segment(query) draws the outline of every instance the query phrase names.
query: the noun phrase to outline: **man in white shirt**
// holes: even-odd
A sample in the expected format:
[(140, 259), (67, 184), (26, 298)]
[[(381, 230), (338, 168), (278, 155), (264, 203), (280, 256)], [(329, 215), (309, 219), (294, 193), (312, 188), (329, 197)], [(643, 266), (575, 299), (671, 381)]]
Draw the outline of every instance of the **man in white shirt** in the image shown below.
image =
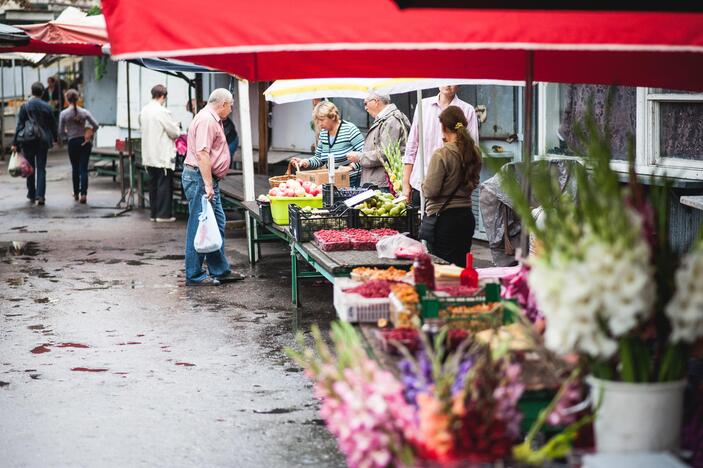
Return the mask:
[(181, 133), (178, 124), (164, 104), (167, 96), (167, 90), (165, 86), (158, 84), (151, 89), (152, 99), (142, 110), (139, 116), (139, 121), (141, 132), (142, 163), (147, 169), (150, 179), (149, 197), (151, 214), (150, 219), (157, 222), (172, 222), (176, 220), (172, 215), (172, 185), (176, 154), (175, 140)]
[[(456, 94), (459, 86), (441, 86), (439, 90), (439, 94), (433, 97), (422, 99), (423, 125), (424, 173), (426, 174), (434, 151), (443, 146), (441, 125), (439, 119), (439, 114), (450, 105), (458, 106), (464, 113), (468, 122), (467, 130), (477, 146), (479, 142), (478, 129), (478, 121), (474, 107), (458, 98)], [(404, 159), (403, 194), (415, 206), (420, 207), (420, 193), (422, 181), (420, 175), (420, 165), (415, 163), (419, 148), (418, 108), (416, 107), (406, 146)]]

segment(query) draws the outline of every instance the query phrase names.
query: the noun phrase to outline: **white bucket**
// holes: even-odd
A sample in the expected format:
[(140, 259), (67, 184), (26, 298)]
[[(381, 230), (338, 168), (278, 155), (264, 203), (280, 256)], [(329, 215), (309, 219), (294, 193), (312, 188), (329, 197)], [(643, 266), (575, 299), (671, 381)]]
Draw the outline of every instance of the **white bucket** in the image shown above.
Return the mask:
[(590, 376), (586, 379), (591, 388), (591, 397), (594, 410), (600, 404), (594, 423), (597, 452), (654, 452), (678, 449), (682, 421), (683, 395), (686, 384), (685, 380), (673, 382), (657, 383), (628, 383), (602, 380)]

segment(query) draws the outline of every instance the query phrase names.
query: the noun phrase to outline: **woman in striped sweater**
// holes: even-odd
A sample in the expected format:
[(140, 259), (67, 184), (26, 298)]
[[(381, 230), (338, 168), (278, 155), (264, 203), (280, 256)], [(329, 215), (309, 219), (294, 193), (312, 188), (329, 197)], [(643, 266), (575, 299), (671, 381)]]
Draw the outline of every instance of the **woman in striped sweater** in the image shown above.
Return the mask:
[(307, 159), (292, 158), (292, 161), (302, 169), (317, 169), (328, 163), (330, 157), (334, 157), (335, 167), (349, 165), (353, 168), (350, 177), (350, 184), (353, 188), (359, 185), (361, 169), (358, 163), (353, 163), (347, 159), (347, 154), (353, 151), (363, 151), (364, 138), (358, 128), (350, 122), (341, 119), (337, 107), (329, 101), (322, 101), (316, 105), (312, 113), (313, 119), (321, 130), (314, 157)]

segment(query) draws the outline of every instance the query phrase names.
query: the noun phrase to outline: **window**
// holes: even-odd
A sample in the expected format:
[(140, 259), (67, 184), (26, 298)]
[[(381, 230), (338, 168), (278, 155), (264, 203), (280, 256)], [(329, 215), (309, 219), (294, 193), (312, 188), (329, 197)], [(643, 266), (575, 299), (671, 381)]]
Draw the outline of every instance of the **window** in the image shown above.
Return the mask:
[[(637, 172), (642, 174), (665, 173), (673, 177), (703, 179), (703, 93), (692, 93), (684, 91), (648, 88), (612, 87), (613, 93), (610, 119), (611, 143), (613, 151), (613, 166), (617, 169), (626, 170), (628, 141), (631, 135), (635, 143), (636, 165)], [(567, 84), (540, 84), (538, 95), (538, 154), (578, 156), (580, 151), (573, 130), (573, 124), (581, 120), (587, 108), (588, 101), (592, 96), (597, 120), (602, 124), (605, 119), (605, 105), (611, 86)]]

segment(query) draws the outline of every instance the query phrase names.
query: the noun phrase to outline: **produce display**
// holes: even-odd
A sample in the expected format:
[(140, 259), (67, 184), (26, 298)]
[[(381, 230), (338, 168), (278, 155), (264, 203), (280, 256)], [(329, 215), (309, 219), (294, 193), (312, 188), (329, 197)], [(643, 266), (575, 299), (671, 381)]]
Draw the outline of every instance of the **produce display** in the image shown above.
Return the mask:
[(413, 270), (414, 280), (416, 285), (423, 284), (430, 290), (435, 290), (435, 277), (434, 266), (431, 257), (425, 253), (416, 257), (413, 264)]
[(312, 198), (321, 196), (321, 187), (315, 183), (298, 179), (292, 179), (285, 182), (281, 182), (277, 188), (273, 188), (269, 190), (268, 195), (271, 197), (283, 197)]
[(440, 311), (439, 317), (447, 321), (448, 325), (452, 328), (457, 328), (469, 330), (473, 332), (477, 332), (491, 328), (503, 317), (500, 314), (502, 308), (500, 302), (495, 302), (491, 303), (486, 303), (469, 306), (450, 306)]
[(391, 194), (377, 190), (376, 195), (357, 206), (360, 212), (367, 216), (401, 216), (406, 214), (406, 203), (403, 201), (397, 203), (393, 203), (395, 197)]
[(411, 353), (416, 351), (420, 344), (419, 330), (412, 328), (396, 328), (394, 329), (382, 329), (378, 331), (384, 351), (392, 355), (400, 355), (401, 353), (398, 344), (402, 345), (410, 351)]
[(343, 289), (344, 292), (358, 294), (367, 298), (384, 298), (389, 296), (392, 286), (398, 284), (398, 281), (378, 280), (372, 280), (352, 288)]
[(333, 230), (325, 229), (314, 232), (314, 238), (321, 250), (326, 251), (361, 250), (374, 250), (379, 239), (386, 236), (398, 234), (398, 232), (390, 229), (383, 229), (371, 230), (351, 228), (343, 228), (345, 229)]
[(447, 286), (437, 287), (436, 292), (444, 293), (448, 296), (453, 297), (459, 297), (474, 296), (481, 291), (479, 288), (474, 288), (458, 285), (460, 286)]
[(420, 298), (415, 288), (408, 284), (402, 283), (391, 286), (391, 292), (389, 296), (390, 300), (390, 318), (396, 328), (406, 328), (413, 327), (412, 318), (419, 315), (418, 306)]
[(358, 281), (383, 280), (402, 281), (407, 276), (408, 272), (394, 267), (390, 267), (386, 269), (379, 268), (357, 267), (352, 270), (351, 275), (352, 279)]

